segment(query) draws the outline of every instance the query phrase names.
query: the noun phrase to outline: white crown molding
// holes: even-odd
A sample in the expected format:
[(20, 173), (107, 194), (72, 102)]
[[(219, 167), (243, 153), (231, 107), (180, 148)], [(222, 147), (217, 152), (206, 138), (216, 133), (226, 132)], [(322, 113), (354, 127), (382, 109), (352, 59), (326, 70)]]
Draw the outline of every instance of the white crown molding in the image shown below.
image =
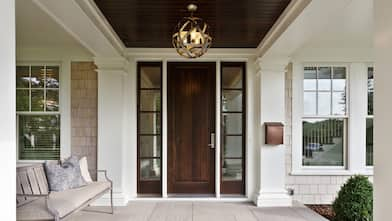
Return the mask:
[(311, 1), (312, 0), (293, 0), (295, 1), (291, 1), (284, 11), (280, 16), (266, 35), (262, 40), (256, 49), (256, 53), (258, 57), (262, 57), (270, 48), (274, 43), (290, 25), (301, 13)]

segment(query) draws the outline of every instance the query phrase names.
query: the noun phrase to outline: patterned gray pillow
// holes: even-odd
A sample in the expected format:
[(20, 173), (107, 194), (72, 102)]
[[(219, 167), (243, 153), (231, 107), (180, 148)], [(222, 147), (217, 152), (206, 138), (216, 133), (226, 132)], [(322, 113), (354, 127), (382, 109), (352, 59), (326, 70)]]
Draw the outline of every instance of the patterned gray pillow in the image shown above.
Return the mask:
[(72, 156), (65, 160), (61, 165), (53, 162), (45, 162), (45, 169), (48, 181), (50, 191), (63, 191), (68, 189), (77, 188), (83, 186), (87, 184), (82, 177), (80, 169), (79, 160), (77, 156)]

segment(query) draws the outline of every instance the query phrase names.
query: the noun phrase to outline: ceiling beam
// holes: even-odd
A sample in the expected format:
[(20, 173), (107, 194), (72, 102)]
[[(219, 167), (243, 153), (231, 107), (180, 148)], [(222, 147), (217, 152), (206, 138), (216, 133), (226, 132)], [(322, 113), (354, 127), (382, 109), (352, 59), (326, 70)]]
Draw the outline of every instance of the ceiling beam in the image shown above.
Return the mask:
[(32, 0), (38, 6), (58, 23), (59, 25), (79, 42), (96, 57), (122, 57), (125, 47), (95, 5), (91, 0), (86, 1), (74, 0), (59, 1), (47, 0)]

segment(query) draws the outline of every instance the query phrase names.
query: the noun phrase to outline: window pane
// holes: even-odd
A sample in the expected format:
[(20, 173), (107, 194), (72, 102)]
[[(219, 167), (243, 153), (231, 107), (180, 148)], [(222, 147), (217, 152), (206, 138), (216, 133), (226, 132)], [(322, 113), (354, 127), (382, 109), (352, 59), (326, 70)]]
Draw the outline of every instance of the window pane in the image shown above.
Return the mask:
[(319, 67), (318, 70), (318, 90), (326, 90), (330, 91), (331, 89), (331, 68), (329, 67)]
[(316, 92), (304, 92), (304, 115), (316, 115)]
[(224, 159), (222, 171), (223, 180), (225, 181), (242, 180), (242, 160), (240, 159)]
[(231, 114), (225, 113), (227, 114), (223, 114), (223, 133), (226, 134), (242, 134), (242, 115), (241, 113), (237, 114)]
[(368, 87), (368, 115), (373, 115), (373, 105), (374, 87), (374, 73), (373, 68), (368, 68), (368, 83), (367, 81)]
[(368, 118), (367, 120), (366, 118), (366, 165), (369, 166), (373, 166), (373, 120), (372, 118)]
[(140, 157), (160, 157), (161, 153), (161, 137), (159, 136), (140, 136), (139, 140), (140, 144)]
[(160, 134), (160, 114), (158, 113), (140, 113), (139, 132), (142, 134)]
[(344, 142), (345, 124), (344, 119), (316, 119), (312, 120), (303, 120), (303, 166), (343, 166), (344, 146)]
[(160, 159), (141, 159), (140, 162), (140, 180), (159, 180), (160, 178)]
[(304, 90), (316, 90), (316, 87), (317, 71), (315, 67), (305, 67), (304, 70)]
[(223, 145), (224, 149), (223, 152), (224, 157), (242, 157), (242, 136), (224, 136), (223, 141)]
[(344, 92), (334, 92), (333, 95), (333, 100), (332, 98), (333, 106), (333, 115), (345, 115), (346, 113), (346, 93)]
[(222, 106), (222, 111), (242, 111), (242, 91), (238, 90), (228, 90), (221, 92), (223, 93), (222, 98), (222, 102), (223, 108)]
[(334, 67), (333, 69), (334, 73), (333, 82), (333, 90), (336, 91), (344, 91), (346, 88), (346, 68), (344, 67)]
[(330, 115), (331, 113), (331, 93), (329, 92), (319, 92), (318, 95), (318, 115)]
[(16, 111), (29, 111), (29, 90), (23, 89), (17, 89), (16, 92)]
[(59, 90), (46, 90), (46, 111), (59, 111)]
[(44, 90), (31, 90), (31, 111), (44, 111)]
[(32, 66), (31, 69), (31, 87), (34, 88), (43, 88), (44, 86), (45, 79), (44, 66)]
[(160, 111), (161, 107), (161, 102), (160, 91), (158, 90), (144, 90), (140, 91), (140, 110), (143, 111)]
[(243, 80), (243, 69), (240, 65), (239, 67), (222, 67), (222, 87), (225, 88), (234, 88), (238, 89), (242, 88)]
[(19, 140), (19, 159), (28, 160), (42, 160), (59, 159), (60, 153), (60, 115), (19, 115), (19, 134), (18, 132)]
[(160, 88), (161, 86), (161, 68), (156, 66), (157, 67), (151, 66), (145, 66), (140, 68), (140, 72), (141, 76), (140, 83), (141, 88)]
[(30, 81), (29, 72), (29, 66), (17, 66), (16, 69), (16, 87), (19, 88), (29, 88), (29, 79)]
[(46, 69), (46, 87), (49, 88), (59, 88), (59, 67), (57, 66), (47, 66)]

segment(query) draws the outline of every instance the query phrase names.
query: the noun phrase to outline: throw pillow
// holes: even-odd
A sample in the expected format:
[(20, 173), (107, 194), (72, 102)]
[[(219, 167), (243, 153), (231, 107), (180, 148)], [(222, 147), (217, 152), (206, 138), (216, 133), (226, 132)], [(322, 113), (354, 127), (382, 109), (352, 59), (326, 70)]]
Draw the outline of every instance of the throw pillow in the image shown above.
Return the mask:
[(50, 191), (63, 191), (68, 189), (77, 188), (86, 185), (86, 183), (83, 179), (81, 175), (79, 161), (76, 156), (72, 156), (65, 160), (61, 165), (57, 163), (51, 162), (45, 162), (45, 168), (49, 186)]

